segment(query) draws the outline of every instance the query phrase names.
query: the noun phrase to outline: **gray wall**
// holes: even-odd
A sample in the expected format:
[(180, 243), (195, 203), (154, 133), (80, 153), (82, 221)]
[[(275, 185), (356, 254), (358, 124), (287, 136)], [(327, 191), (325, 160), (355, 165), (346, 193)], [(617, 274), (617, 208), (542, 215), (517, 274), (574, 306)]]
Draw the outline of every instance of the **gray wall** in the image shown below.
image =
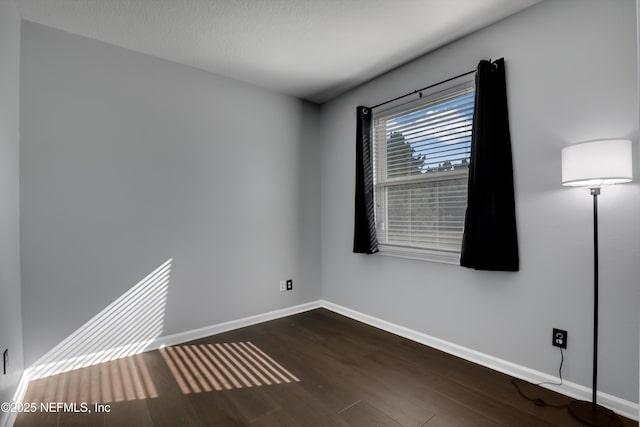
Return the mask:
[[(555, 375), (559, 353), (548, 344), (552, 326), (568, 329), (570, 336), (564, 372), (567, 379), (589, 386), (591, 367), (591, 199), (585, 191), (560, 187), (560, 149), (577, 141), (609, 137), (633, 138), (636, 159), (638, 132), (636, 17), (633, 0), (610, 2), (568, 0), (540, 4), (377, 79), (323, 106), (319, 114), (316, 106), (241, 83), (34, 24), (22, 22), (21, 119), (21, 156), (20, 160), (25, 363), (30, 364), (118, 298), (169, 258), (173, 260), (166, 305), (162, 315), (162, 335), (166, 335), (318, 299), (324, 299), (510, 361)], [(456, 266), (351, 253), (355, 106), (373, 104), (473, 68), (481, 58), (506, 58), (522, 268), (517, 274), (468, 271)], [(638, 401), (638, 358), (637, 279), (640, 275), (640, 186), (636, 183), (603, 190), (600, 203), (601, 271), (601, 390), (632, 401)], [(7, 287), (14, 297), (0, 299), (0, 346), (7, 340), (20, 351), (19, 288), (17, 225), (17, 93), (0, 100), (10, 125), (0, 127), (0, 162), (9, 159), (9, 168), (0, 168), (1, 204), (11, 209), (0, 211), (0, 235), (8, 253), (0, 262), (9, 261)], [(0, 88), (17, 88), (18, 20), (15, 11), (2, 11), (0, 20)], [(294, 278), (295, 292), (278, 293), (279, 279)], [(12, 328), (6, 331), (4, 316), (10, 316)], [(14, 5), (0, 1), (3, 9)]]
[[(562, 188), (560, 154), (562, 147), (584, 140), (613, 137), (632, 138), (637, 159), (638, 122), (635, 0), (611, 1), (546, 1), (389, 73), (324, 105), (321, 110), (322, 146), (322, 255), (323, 299), (533, 369), (556, 375), (560, 356), (549, 342), (553, 326), (569, 330), (569, 342), (563, 373), (568, 380), (591, 387), (592, 303), (592, 200), (586, 190)], [(480, 59), (502, 57), (506, 60), (521, 262), (520, 273), (477, 272), (457, 266), (387, 257), (352, 254), (355, 111), (357, 105), (371, 105), (474, 68)], [(638, 399), (638, 279), (640, 275), (640, 192), (638, 168), (635, 164), (636, 183), (604, 189), (600, 201), (600, 251), (601, 305), (599, 390), (637, 403)]]
[(0, 402), (10, 400), (21, 375), (23, 366), (20, 274), (19, 199), (19, 116), (20, 17), (12, 0), (0, 0), (0, 365), (2, 351), (9, 349), (9, 367), (7, 376), (0, 373)]
[[(640, 86), (640, 4), (640, 0), (636, 0), (636, 11), (637, 15), (636, 20), (637, 49), (638, 73), (638, 81)], [(637, 299), (638, 303), (638, 311), (640, 314), (640, 287), (638, 290), (638, 295)], [(640, 150), (637, 150), (636, 161), (640, 166)], [(639, 335), (640, 333), (640, 316), (638, 317), (639, 329)], [(640, 87), (639, 88), (638, 98), (640, 104)], [(640, 224), (640, 216), (636, 219)], [(639, 380), (639, 395), (640, 393), (640, 378)], [(640, 365), (640, 356), (637, 361)], [(640, 412), (639, 417), (640, 419)], [(640, 121), (640, 115), (639, 118)]]
[[(321, 295), (319, 176), (318, 106), (194, 69), (24, 21), (22, 26), (21, 147), (23, 316), (26, 365), (32, 363), (169, 259), (173, 259), (166, 304), (161, 313), (162, 335), (173, 334), (319, 299)], [(294, 279), (294, 291), (279, 293), (279, 279)]]

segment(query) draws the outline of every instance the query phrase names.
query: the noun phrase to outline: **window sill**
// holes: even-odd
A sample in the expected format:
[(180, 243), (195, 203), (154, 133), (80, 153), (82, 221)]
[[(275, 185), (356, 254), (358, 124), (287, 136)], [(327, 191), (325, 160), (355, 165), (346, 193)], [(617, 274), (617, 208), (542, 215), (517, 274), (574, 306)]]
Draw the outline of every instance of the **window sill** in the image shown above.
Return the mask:
[(460, 253), (456, 252), (443, 251), (396, 246), (392, 245), (380, 244), (378, 255), (417, 260), (442, 263), (454, 265), (460, 265)]

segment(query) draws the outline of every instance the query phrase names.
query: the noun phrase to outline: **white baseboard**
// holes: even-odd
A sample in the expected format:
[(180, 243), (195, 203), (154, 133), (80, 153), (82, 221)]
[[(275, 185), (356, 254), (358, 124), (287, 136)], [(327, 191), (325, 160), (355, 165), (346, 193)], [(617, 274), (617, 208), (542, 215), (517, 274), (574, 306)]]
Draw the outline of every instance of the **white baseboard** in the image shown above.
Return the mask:
[[(18, 383), (11, 402), (17, 402), (21, 403), (26, 392), (30, 378), (28, 373), (26, 369), (22, 374)], [(0, 427), (10, 427), (14, 424), (18, 414), (18, 412), (8, 412), (0, 411)]]
[[(453, 355), (503, 373), (532, 383), (549, 382), (558, 382), (560, 378), (519, 365), (422, 333), (327, 301), (322, 301), (322, 307), (348, 317), (397, 335)], [(598, 403), (612, 410), (621, 415), (631, 419), (638, 420), (639, 416), (640, 405), (609, 394), (598, 392)], [(544, 385), (544, 387), (573, 398), (582, 400), (591, 401), (592, 389), (563, 379), (563, 386)]]
[[(318, 300), (261, 314), (225, 322), (179, 333), (160, 337), (155, 339), (146, 345), (142, 351), (149, 351), (156, 350), (163, 347), (179, 344), (190, 341), (260, 323), (292, 315), (322, 307), (322, 301)], [(30, 381), (36, 374), (37, 369), (30, 367), (24, 371), (17, 389), (12, 401), (20, 403), (22, 402)], [(4, 413), (0, 412), (0, 427), (11, 427), (15, 422), (18, 413)]]
[(8, 413), (2, 412), (0, 418), (0, 427), (8, 427), (13, 426), (17, 417), (17, 413)]
[(322, 300), (311, 302), (269, 312), (204, 327), (175, 334), (159, 337), (153, 340), (145, 349), (145, 351), (153, 350), (194, 340), (241, 328), (292, 315), (322, 307)]
[[(319, 300), (303, 304), (200, 328), (157, 338), (147, 345), (144, 352), (182, 343), (284, 317), (318, 308), (324, 308), (394, 334), (506, 374), (533, 383), (549, 381), (556, 382), (559, 378), (476, 351), (366, 314), (323, 300)], [(628, 418), (638, 420), (640, 405), (608, 394), (598, 392), (599, 403)], [(573, 398), (585, 400), (591, 400), (591, 389), (581, 385), (564, 380), (564, 386), (544, 386), (550, 389)], [(31, 369), (27, 369), (24, 374), (15, 401), (21, 401), (31, 374)], [(15, 419), (15, 414), (6, 414), (0, 421), (0, 427), (11, 427)]]

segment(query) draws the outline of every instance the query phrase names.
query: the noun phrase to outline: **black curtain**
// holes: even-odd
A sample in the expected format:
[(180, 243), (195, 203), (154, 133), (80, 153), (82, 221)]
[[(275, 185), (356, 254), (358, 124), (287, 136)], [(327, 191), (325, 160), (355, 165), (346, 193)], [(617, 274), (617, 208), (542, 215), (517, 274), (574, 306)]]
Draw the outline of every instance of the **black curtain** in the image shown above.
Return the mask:
[(371, 123), (372, 125), (371, 111), (368, 107), (358, 106), (357, 111), (356, 142), (356, 173), (355, 206), (354, 237), (353, 252), (370, 254), (378, 252), (378, 245), (375, 226), (374, 188), (373, 184)]
[(468, 187), (468, 199), (461, 255), (461, 265), (479, 270), (508, 271), (519, 271), (519, 264), (511, 146), (508, 115), (504, 59), (499, 59), (492, 63), (484, 60), (479, 63), (476, 75), (476, 90)]

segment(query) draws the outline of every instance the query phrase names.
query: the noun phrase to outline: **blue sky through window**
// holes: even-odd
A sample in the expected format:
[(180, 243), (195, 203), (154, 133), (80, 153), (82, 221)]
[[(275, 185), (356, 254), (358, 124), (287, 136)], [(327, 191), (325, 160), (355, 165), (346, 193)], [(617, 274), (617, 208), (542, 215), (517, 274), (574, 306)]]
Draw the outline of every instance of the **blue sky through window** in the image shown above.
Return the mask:
[(467, 90), (462, 95), (458, 93), (443, 100), (390, 118), (386, 124), (386, 137), (388, 142), (393, 135), (401, 134), (405, 143), (409, 145), (413, 152), (414, 158), (420, 158), (422, 163), (420, 168), (422, 173), (439, 170), (445, 168), (466, 167), (470, 153), (474, 98), (474, 91)]

